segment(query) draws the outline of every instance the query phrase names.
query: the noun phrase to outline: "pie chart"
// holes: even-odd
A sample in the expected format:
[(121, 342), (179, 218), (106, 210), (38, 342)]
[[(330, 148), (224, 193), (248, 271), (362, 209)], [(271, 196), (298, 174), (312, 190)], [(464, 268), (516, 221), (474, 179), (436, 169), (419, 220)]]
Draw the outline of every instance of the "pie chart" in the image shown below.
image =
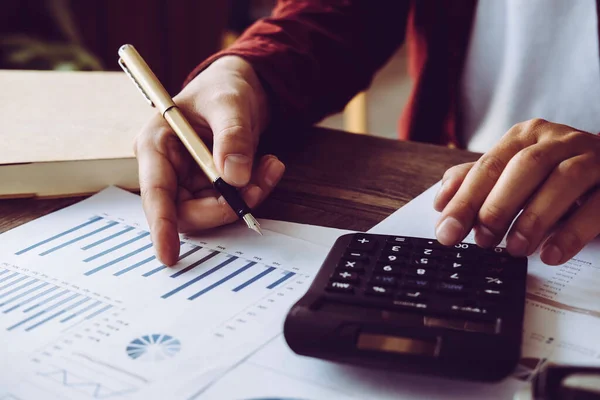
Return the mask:
[(171, 358), (179, 352), (181, 348), (181, 344), (179, 340), (169, 335), (163, 334), (152, 334), (148, 335), (144, 335), (133, 340), (129, 343), (126, 349), (126, 353), (131, 359), (143, 361), (159, 361)]

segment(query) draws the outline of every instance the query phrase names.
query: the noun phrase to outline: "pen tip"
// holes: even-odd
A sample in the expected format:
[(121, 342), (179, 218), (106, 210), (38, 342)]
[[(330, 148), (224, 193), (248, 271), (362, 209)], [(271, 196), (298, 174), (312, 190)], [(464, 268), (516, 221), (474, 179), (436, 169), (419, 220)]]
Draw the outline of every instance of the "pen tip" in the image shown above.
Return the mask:
[(262, 232), (260, 228), (260, 225), (256, 219), (250, 214), (247, 214), (243, 216), (243, 218), (245, 222), (248, 227), (249, 228), (254, 231), (261, 235), (262, 235)]

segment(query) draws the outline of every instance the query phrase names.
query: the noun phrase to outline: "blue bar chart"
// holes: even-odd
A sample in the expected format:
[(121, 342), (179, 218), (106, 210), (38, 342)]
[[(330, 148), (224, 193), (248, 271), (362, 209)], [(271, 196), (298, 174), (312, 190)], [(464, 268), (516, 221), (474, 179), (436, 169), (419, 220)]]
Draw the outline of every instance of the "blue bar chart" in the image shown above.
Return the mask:
[[(39, 257), (62, 257), (77, 258), (76, 262), (83, 265), (82, 275), (90, 279), (96, 277), (122, 279), (139, 284), (159, 279), (164, 281), (164, 292), (157, 294), (160, 299), (182, 298), (191, 301), (219, 292), (236, 293), (242, 294), (247, 291), (261, 291), (265, 294), (286, 284), (297, 273), (278, 266), (264, 264), (259, 261), (247, 259), (237, 254), (230, 254), (217, 248), (212, 248), (187, 241), (180, 241), (181, 251), (177, 265), (174, 269), (161, 264), (155, 255), (149, 232), (131, 224), (102, 215), (93, 215), (61, 231), (49, 233), (47, 237), (30, 244), (26, 244), (14, 254), (19, 256), (33, 254)], [(22, 283), (14, 281), (14, 275), (0, 272), (0, 297), (4, 286), (3, 280), (9, 280), (14, 293), (28, 289), (35, 284), (28, 282), (27, 286), (21, 287)], [(69, 312), (57, 306), (57, 312)], [(58, 319), (64, 315), (60, 314), (50, 319)], [(27, 324), (24, 322), (14, 329)]]
[(90, 296), (44, 281), (38, 278), (4, 268), (0, 268), (0, 276), (3, 282), (0, 288), (0, 327), (7, 331), (16, 331), (29, 332), (39, 330), (46, 327), (57, 328), (62, 330), (81, 322), (89, 320), (110, 310), (113, 306)]

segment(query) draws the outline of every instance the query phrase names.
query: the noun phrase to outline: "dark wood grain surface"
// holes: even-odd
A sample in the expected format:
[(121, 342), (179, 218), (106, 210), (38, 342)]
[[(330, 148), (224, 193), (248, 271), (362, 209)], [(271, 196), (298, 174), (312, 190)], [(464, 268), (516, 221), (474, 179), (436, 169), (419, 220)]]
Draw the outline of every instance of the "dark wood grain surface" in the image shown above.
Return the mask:
[[(274, 192), (254, 213), (258, 217), (355, 230), (367, 230), (434, 184), (440, 179), (446, 169), (456, 164), (477, 160), (479, 154), (427, 144), (411, 143), (365, 135), (360, 135), (320, 128), (313, 128), (301, 133), (291, 132), (286, 135), (279, 133), (276, 140), (266, 139), (260, 151), (276, 154), (286, 165), (286, 173)], [(0, 200), (0, 233), (83, 199), (83, 197), (62, 199), (22, 199)]]

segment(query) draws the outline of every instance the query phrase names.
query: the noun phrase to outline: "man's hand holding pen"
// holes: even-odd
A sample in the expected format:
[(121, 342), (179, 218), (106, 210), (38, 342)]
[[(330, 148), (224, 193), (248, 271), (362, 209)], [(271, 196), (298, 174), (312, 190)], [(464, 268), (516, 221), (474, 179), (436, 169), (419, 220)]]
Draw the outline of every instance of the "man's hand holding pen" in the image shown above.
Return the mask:
[[(261, 85), (252, 68), (242, 59), (235, 57), (225, 57), (212, 64), (187, 85), (173, 100), (206, 144), (213, 149), (214, 162), (220, 176), (228, 183), (240, 189), (244, 200), (250, 208), (254, 208), (266, 198), (282, 177), (286, 166), (274, 156), (266, 155), (253, 166), (253, 160), (260, 135), (268, 120), (267, 100)], [(178, 233), (188, 233), (234, 222), (238, 217), (200, 169), (166, 121), (158, 113), (142, 130), (136, 139), (134, 148), (139, 168), (141, 197), (158, 258), (168, 266), (177, 263), (180, 248)]]

